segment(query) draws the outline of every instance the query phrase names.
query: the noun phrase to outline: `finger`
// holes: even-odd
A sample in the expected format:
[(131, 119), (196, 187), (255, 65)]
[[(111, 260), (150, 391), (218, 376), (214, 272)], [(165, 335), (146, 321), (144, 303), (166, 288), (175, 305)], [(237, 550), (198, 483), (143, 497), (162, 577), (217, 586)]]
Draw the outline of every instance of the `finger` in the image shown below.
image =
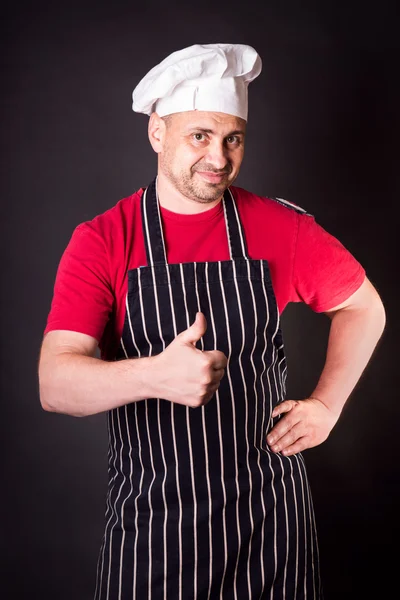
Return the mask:
[(205, 334), (207, 327), (207, 322), (205, 317), (203, 313), (197, 311), (195, 320), (191, 326), (184, 331), (178, 336), (181, 342), (189, 344), (195, 345), (198, 340)]
[(225, 369), (221, 368), (223, 369), (215, 369), (213, 372), (213, 380), (219, 384), (220, 381), (223, 377), (225, 373)]
[(204, 394), (201, 399), (199, 403), (198, 401), (197, 404), (190, 407), (194, 408), (208, 404), (210, 401), (214, 396), (219, 387), (219, 381), (209, 385), (208, 388), (207, 393)]
[(272, 429), (266, 438), (267, 442), (270, 446), (277, 443), (281, 438), (287, 434), (289, 430), (296, 426), (297, 424), (301, 422), (300, 415), (295, 412), (289, 412), (289, 414), (285, 415)]
[(279, 415), (288, 412), (300, 404), (299, 403), (298, 401), (291, 400), (287, 400), (285, 401), (284, 401), (279, 404), (273, 409), (272, 416), (274, 418)]
[(227, 358), (223, 352), (216, 350), (212, 350), (214, 351), (205, 351), (204, 354), (206, 354), (211, 358), (212, 362), (212, 368), (216, 370), (223, 369), (225, 369), (227, 365)]
[(284, 449), (282, 450), (281, 454), (285, 456), (291, 456), (298, 453), (303, 451), (310, 447), (310, 445), (308, 442), (308, 437), (304, 436), (304, 437), (299, 438), (295, 443), (290, 445)]
[(282, 452), (294, 444), (300, 439), (304, 437), (305, 432), (304, 427), (302, 423), (298, 423), (291, 428), (287, 433), (270, 445), (272, 452)]

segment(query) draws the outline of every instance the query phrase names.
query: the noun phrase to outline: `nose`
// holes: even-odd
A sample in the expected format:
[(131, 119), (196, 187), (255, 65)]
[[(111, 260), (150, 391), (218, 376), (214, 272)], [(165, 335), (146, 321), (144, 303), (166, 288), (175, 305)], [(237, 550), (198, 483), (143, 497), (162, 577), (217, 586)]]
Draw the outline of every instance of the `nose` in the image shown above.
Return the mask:
[(217, 140), (213, 140), (209, 145), (207, 155), (205, 159), (210, 166), (211, 166), (216, 170), (221, 170), (225, 169), (228, 163), (226, 152), (223, 142)]

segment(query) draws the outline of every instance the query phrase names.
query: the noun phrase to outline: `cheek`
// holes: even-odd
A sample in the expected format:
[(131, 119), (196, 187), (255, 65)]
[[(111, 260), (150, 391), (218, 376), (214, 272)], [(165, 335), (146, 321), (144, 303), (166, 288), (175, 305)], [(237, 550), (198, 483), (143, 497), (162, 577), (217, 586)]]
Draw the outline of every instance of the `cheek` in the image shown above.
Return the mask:
[(181, 168), (186, 169), (190, 168), (194, 165), (201, 160), (204, 155), (204, 151), (201, 150), (190, 145), (185, 145), (176, 150), (176, 158)]
[(240, 167), (243, 159), (243, 153), (236, 153), (232, 156), (231, 157), (231, 163), (235, 171), (239, 170)]

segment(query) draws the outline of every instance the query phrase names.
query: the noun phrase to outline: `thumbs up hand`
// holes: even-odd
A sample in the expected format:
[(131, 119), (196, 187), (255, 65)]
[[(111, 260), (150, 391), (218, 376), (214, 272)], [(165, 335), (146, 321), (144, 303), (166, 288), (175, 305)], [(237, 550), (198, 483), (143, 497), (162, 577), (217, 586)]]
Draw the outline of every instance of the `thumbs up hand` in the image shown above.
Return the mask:
[(227, 358), (223, 353), (217, 350), (209, 351), (202, 351), (196, 348), (196, 342), (205, 334), (207, 327), (207, 322), (203, 313), (197, 312), (195, 321), (190, 327), (179, 334), (162, 353), (153, 358), (155, 385), (157, 392), (154, 396), (169, 400), (175, 403), (185, 405), (194, 408), (207, 404), (217, 389), (224, 374), (227, 363)]

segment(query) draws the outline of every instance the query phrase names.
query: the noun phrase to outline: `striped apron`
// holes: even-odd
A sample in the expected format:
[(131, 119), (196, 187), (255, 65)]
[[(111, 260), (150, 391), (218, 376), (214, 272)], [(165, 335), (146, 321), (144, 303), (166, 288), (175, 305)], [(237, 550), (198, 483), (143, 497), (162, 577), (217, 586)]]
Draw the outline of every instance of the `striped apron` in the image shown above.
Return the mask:
[(321, 599), (318, 551), (312, 502), (302, 454), (287, 457), (271, 452), (265, 438), (273, 425), (272, 410), (285, 396), (286, 364), (278, 311), (267, 261), (249, 259), (244, 234), (235, 202), (229, 189), (224, 193), (223, 204), (231, 260), (205, 263), (167, 264), (155, 179), (142, 196), (142, 218), (148, 265), (129, 271), (125, 323), (117, 359), (158, 355), (180, 333), (192, 324), (198, 310), (207, 318), (207, 331), (196, 346), (202, 350), (220, 350), (228, 357), (228, 364), (218, 390), (208, 404), (194, 409), (159, 398), (148, 398), (108, 412), (109, 444), (109, 479), (105, 532), (99, 556), (95, 600), (278, 600)]

